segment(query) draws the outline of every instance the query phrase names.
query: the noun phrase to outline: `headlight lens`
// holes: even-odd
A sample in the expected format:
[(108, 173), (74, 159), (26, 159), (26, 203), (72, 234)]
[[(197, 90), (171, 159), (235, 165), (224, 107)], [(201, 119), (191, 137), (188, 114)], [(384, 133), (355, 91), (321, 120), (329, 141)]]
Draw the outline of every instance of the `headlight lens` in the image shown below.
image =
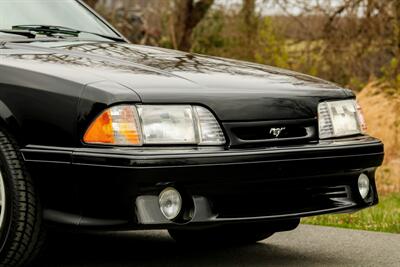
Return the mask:
[(193, 111), (191, 106), (166, 106), (144, 105), (139, 105), (137, 107), (143, 131), (143, 136), (145, 144), (196, 144), (197, 142), (195, 134), (195, 127), (193, 117)]
[(153, 145), (166, 145), (170, 144), (181, 145), (222, 145), (226, 143), (224, 135), (218, 122), (212, 113), (204, 107), (187, 105), (123, 105), (113, 107), (105, 111), (95, 120), (89, 128), (84, 137), (84, 143), (97, 144), (129, 145), (140, 146), (144, 144)]
[(337, 101), (323, 102), (319, 104), (318, 111), (319, 129), (319, 133), (320, 139), (324, 139), (336, 137), (340, 137), (361, 134), (365, 132), (366, 127), (360, 108), (355, 100), (343, 100)]

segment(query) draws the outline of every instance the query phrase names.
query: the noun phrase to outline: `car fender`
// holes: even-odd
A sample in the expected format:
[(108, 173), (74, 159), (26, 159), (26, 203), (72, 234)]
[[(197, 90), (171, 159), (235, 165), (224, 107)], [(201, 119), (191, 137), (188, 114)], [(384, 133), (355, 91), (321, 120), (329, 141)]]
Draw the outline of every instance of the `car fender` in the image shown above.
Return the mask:
[(141, 99), (133, 90), (113, 81), (108, 81), (103, 81), (92, 83), (85, 86), (79, 101), (77, 111), (77, 130), (78, 136), (81, 140), (85, 132), (91, 123), (97, 116), (108, 107), (119, 104), (125, 104), (142, 103)]
[(23, 138), (21, 134), (21, 128), (20, 124), (17, 119), (7, 105), (1, 100), (0, 101), (0, 128), (4, 129), (9, 133), (15, 138), (17, 139), (18, 143), (22, 143), (24, 142)]

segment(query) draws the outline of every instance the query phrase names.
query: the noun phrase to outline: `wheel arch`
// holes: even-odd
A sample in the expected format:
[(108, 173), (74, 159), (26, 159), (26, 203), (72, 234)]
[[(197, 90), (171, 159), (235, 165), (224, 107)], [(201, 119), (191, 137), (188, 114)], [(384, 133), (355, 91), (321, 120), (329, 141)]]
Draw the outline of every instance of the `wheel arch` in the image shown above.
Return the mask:
[(0, 130), (4, 130), (14, 138), (20, 146), (24, 144), (24, 139), (21, 131), (21, 127), (19, 121), (7, 105), (1, 100), (0, 101)]

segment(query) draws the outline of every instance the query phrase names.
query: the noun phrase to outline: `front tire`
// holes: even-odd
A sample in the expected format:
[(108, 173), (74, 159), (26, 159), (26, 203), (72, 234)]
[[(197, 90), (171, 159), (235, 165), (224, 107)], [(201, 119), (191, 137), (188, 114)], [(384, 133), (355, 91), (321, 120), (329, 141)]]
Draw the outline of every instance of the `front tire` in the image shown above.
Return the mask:
[(0, 131), (0, 211), (0, 267), (16, 267), (28, 265), (35, 257), (39, 251), (44, 240), (44, 232), (42, 226), (42, 213), (38, 198), (31, 178), (27, 172), (16, 142), (8, 135)]

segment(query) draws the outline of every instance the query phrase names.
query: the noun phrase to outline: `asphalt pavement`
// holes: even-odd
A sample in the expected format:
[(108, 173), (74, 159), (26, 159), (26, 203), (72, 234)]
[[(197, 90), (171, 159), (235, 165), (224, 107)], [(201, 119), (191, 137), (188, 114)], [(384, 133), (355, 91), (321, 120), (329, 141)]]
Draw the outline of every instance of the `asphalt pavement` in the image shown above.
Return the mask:
[(400, 266), (400, 235), (325, 227), (302, 225), (294, 231), (276, 234), (270, 238), (254, 245), (221, 248), (196, 246), (180, 246), (170, 239), (166, 231), (152, 231), (121, 233), (111, 233), (99, 236), (69, 236), (52, 241), (50, 246), (38, 265), (44, 267), (61, 267), (80, 266), (91, 267), (172, 266), (186, 266), (190, 267), (205, 266), (333, 266)]

